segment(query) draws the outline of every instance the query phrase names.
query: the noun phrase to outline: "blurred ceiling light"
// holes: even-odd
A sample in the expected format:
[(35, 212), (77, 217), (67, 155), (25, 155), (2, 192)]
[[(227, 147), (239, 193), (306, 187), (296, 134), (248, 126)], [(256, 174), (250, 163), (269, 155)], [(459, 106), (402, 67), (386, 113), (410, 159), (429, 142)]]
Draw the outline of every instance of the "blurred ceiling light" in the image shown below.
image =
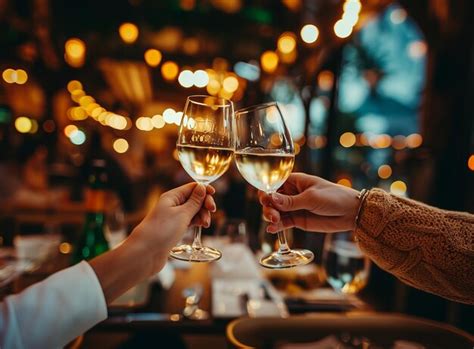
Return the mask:
[(163, 114), (163, 118), (165, 122), (169, 124), (173, 124), (175, 121), (176, 112), (175, 110), (171, 108), (168, 108), (164, 110)]
[(149, 49), (145, 52), (144, 57), (144, 58), (147, 64), (152, 67), (157, 67), (160, 63), (162, 59), (162, 55), (160, 51), (156, 49)]
[(302, 27), (302, 28), (300, 32), (301, 37), (304, 42), (310, 44), (316, 42), (319, 36), (319, 30), (315, 25), (311, 24), (307, 24)]
[(239, 83), (237, 78), (233, 76), (227, 76), (223, 81), (222, 85), (224, 90), (225, 90), (230, 93), (231, 93), (235, 92), (238, 88), (239, 87)]
[(468, 158), (468, 168), (472, 171), (474, 171), (474, 154), (473, 155), (469, 155), (471, 156)]
[(197, 87), (201, 88), (207, 86), (209, 82), (209, 76), (207, 72), (203, 70), (197, 70), (193, 73), (194, 85)]
[(393, 24), (399, 24), (403, 23), (406, 19), (407, 17), (407, 13), (405, 9), (401, 8), (395, 8), (390, 14), (390, 19)]
[(291, 52), (295, 49), (296, 45), (296, 42), (294, 34), (290, 32), (286, 32), (282, 34), (281, 35), (278, 40), (277, 45), (278, 50), (282, 53), (287, 54)]
[(179, 69), (177, 64), (175, 62), (171, 61), (166, 61), (161, 67), (161, 72), (164, 79), (170, 81), (175, 80), (178, 74)]
[(117, 138), (113, 143), (113, 148), (116, 152), (121, 154), (127, 152), (127, 151), (129, 148), (129, 144), (126, 139), (122, 138)]
[(65, 136), (69, 138), (73, 132), (78, 130), (77, 126), (73, 125), (68, 125), (64, 128), (64, 132)]
[(389, 178), (392, 174), (392, 168), (388, 165), (381, 165), (378, 169), (378, 176), (383, 179), (385, 179)]
[(407, 188), (406, 184), (402, 181), (401, 180), (397, 180), (392, 183), (390, 187), (390, 192), (396, 195), (404, 196), (406, 194)]
[(139, 33), (138, 27), (135, 24), (127, 22), (122, 24), (121, 24), (119, 28), (119, 34), (121, 38), (125, 43), (129, 44), (133, 43), (137, 40)]
[(361, 4), (359, 0), (346, 0), (346, 1), (343, 6), (343, 10), (346, 14), (347, 12), (351, 13), (356, 13), (358, 14), (361, 10)]
[(332, 89), (334, 82), (334, 75), (331, 71), (327, 70), (325, 70), (320, 72), (317, 79), (318, 79), (318, 86), (321, 90), (325, 91), (329, 91)]
[(152, 118), (144, 117), (139, 117), (136, 121), (136, 126), (139, 130), (146, 131), (150, 131), (153, 129), (153, 125), (151, 119)]
[(219, 81), (214, 79), (210, 80), (207, 86), (207, 91), (209, 94), (215, 96), (213, 95), (217, 95), (221, 88), (221, 85)]
[(412, 41), (408, 46), (408, 55), (412, 58), (417, 59), (423, 57), (427, 52), (427, 44), (423, 41)]
[(237, 62), (234, 66), (234, 70), (237, 75), (247, 80), (252, 81), (256, 81), (259, 79), (260, 75), (260, 71), (259, 67), (253, 64), (248, 63), (240, 61), (241, 62)]
[(18, 132), (23, 133), (27, 133), (31, 131), (33, 126), (32, 120), (30, 118), (22, 116), (19, 116), (15, 121), (15, 127)]
[(422, 145), (423, 139), (421, 135), (416, 133), (415, 133), (406, 137), (406, 145), (410, 148), (416, 148)]
[(71, 94), (75, 91), (78, 90), (82, 90), (83, 88), (82, 83), (77, 80), (72, 80), (67, 84), (67, 88), (68, 90)]
[(342, 178), (337, 181), (337, 184), (345, 186), (350, 188), (352, 187), (352, 183), (349, 179), (345, 178)]
[(27, 82), (28, 78), (28, 76), (25, 70), (21, 69), (16, 70), (16, 72), (17, 77), (16, 82), (18, 84), (23, 84)]
[(85, 142), (86, 138), (86, 137), (85, 133), (81, 130), (80, 131), (79, 129), (72, 132), (71, 133), (69, 138), (72, 144), (73, 143), (75, 145), (81, 145)]
[(271, 51), (265, 51), (262, 55), (260, 59), (260, 62), (263, 70), (268, 73), (273, 73), (277, 68), (279, 60), (278, 56), (275, 52)]
[(199, 49), (199, 41), (197, 38), (191, 37), (185, 39), (182, 44), (182, 49), (185, 54), (190, 55), (194, 55), (198, 53)]
[(353, 28), (351, 24), (341, 19), (335, 23), (334, 27), (334, 31), (337, 37), (342, 38), (346, 38), (350, 36)]
[(339, 140), (341, 145), (346, 148), (352, 147), (355, 143), (356, 141), (356, 137), (354, 133), (350, 132), (346, 132), (341, 135)]
[(155, 128), (159, 129), (164, 127), (166, 123), (164, 120), (162, 115), (157, 114), (152, 117), (152, 123)]
[(194, 75), (192, 71), (188, 70), (184, 70), (179, 74), (178, 79), (179, 84), (183, 87), (188, 88), (192, 87), (194, 84)]

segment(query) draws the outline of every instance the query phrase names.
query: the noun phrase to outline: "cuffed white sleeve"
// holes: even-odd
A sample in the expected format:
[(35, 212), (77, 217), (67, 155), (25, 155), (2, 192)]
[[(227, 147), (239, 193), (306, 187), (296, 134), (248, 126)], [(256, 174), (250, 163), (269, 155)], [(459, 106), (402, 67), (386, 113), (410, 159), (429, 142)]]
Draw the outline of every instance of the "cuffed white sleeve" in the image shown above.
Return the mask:
[(107, 311), (106, 302), (98, 278), (89, 264), (84, 261), (76, 265), (52, 275), (43, 281), (28, 288), (19, 294), (6, 297), (0, 305), (0, 348), (4, 349), (17, 348), (60, 348), (93, 326), (107, 317)]

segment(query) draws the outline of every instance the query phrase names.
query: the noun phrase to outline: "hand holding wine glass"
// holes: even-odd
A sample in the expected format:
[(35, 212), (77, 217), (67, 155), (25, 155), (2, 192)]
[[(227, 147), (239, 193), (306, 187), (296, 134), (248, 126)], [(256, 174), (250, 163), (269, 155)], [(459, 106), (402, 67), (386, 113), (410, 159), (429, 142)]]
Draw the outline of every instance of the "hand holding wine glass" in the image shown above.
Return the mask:
[[(232, 125), (233, 103), (220, 97), (205, 96), (191, 96), (187, 99), (180, 127), (177, 145), (180, 162), (187, 173), (198, 183), (207, 185), (220, 177), (229, 167), (233, 153)], [(209, 262), (221, 258), (221, 252), (213, 248), (201, 245), (201, 226), (196, 226), (192, 244), (184, 244), (174, 247), (171, 251), (170, 256), (176, 259), (193, 262)]]
[[(235, 119), (235, 160), (240, 173), (254, 187), (270, 195), (276, 192), (283, 184), (291, 173), (294, 163), (294, 148), (290, 133), (286, 126), (283, 116), (277, 104), (273, 102), (242, 109), (236, 112)], [(310, 250), (293, 250), (289, 248), (284, 232), (278, 232), (278, 238), (280, 245), (279, 250), (263, 257), (260, 262), (264, 267), (277, 269), (292, 267), (309, 263), (313, 260), (314, 256)]]

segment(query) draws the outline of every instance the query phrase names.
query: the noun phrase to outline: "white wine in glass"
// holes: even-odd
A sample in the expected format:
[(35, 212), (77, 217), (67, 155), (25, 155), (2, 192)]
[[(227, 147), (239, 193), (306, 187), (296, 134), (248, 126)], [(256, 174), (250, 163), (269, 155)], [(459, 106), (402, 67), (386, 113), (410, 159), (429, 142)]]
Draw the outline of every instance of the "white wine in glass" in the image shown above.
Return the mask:
[[(249, 184), (260, 190), (270, 194), (275, 193), (284, 183), (291, 173), (294, 165), (294, 149), (293, 142), (277, 103), (273, 102), (242, 109), (236, 112), (235, 119), (235, 160), (239, 171)], [(278, 232), (279, 249), (263, 257), (260, 261), (261, 266), (273, 269), (289, 268), (309, 263), (314, 259), (314, 255), (311, 251), (304, 249), (290, 249), (284, 232)]]
[[(232, 102), (222, 98), (202, 95), (204, 96), (188, 96), (181, 122), (177, 144), (177, 148), (179, 159), (184, 169), (196, 182), (206, 185), (216, 180), (227, 171), (233, 156), (233, 140), (232, 127), (233, 107)], [(221, 252), (214, 248), (201, 245), (201, 227), (195, 227), (194, 236), (192, 244), (182, 244), (173, 248), (169, 255), (175, 259), (193, 262), (210, 262), (221, 258)]]

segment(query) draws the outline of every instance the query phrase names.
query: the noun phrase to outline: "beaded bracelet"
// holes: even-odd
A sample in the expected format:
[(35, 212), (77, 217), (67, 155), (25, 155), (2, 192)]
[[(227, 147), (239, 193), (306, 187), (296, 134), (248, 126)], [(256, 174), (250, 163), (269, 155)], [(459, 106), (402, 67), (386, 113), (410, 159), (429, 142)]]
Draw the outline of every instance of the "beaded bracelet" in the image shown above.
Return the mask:
[(366, 198), (370, 192), (370, 190), (364, 189), (362, 189), (357, 196), (357, 198), (359, 201), (359, 207), (357, 211), (357, 214), (355, 218), (355, 227), (357, 227), (359, 222), (360, 216), (362, 209), (362, 207)]

